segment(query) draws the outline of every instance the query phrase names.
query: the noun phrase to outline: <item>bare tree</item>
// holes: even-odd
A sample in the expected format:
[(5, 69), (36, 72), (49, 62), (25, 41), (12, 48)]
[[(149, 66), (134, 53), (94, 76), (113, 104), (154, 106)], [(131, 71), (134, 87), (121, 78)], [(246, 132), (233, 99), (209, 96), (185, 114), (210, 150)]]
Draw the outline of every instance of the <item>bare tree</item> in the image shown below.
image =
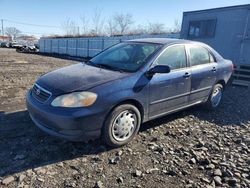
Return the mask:
[(129, 28), (134, 22), (132, 18), (132, 15), (130, 14), (118, 14), (118, 13), (113, 16), (116, 26), (117, 24), (118, 30), (118, 31), (121, 35), (126, 33), (127, 31), (128, 33)]
[(148, 22), (148, 33), (153, 34), (158, 34), (166, 32), (165, 31), (165, 27), (163, 23), (154, 23)]
[(181, 31), (181, 25), (178, 19), (175, 19), (174, 24), (173, 30), (172, 31), (177, 33)]
[(115, 22), (113, 18), (114, 17), (110, 17), (107, 21), (107, 25), (106, 28), (108, 35), (112, 36), (117, 33), (117, 30)]
[(97, 7), (94, 11), (94, 13), (92, 17), (93, 27), (92, 31), (91, 31), (93, 34), (98, 35), (102, 34), (102, 31), (104, 23), (104, 19), (102, 17), (102, 11), (101, 9), (97, 9)]
[(5, 34), (10, 37), (11, 37), (12, 40), (16, 40), (16, 39), (21, 33), (21, 31), (14, 27), (6, 27), (5, 30)]
[(66, 35), (70, 36), (71, 35), (75, 35), (79, 34), (79, 28), (75, 22), (69, 18), (67, 19), (63, 22), (62, 22), (61, 26)]
[(131, 29), (129, 33), (132, 34), (144, 34), (148, 33), (147, 28), (147, 26), (139, 24), (140, 25), (138, 25), (135, 27)]
[(82, 26), (81, 24), (82, 28), (81, 26), (82, 30), (82, 33), (86, 35), (87, 34), (89, 33), (89, 21), (85, 16), (84, 14), (83, 16), (81, 16), (80, 20), (81, 18), (81, 22)]

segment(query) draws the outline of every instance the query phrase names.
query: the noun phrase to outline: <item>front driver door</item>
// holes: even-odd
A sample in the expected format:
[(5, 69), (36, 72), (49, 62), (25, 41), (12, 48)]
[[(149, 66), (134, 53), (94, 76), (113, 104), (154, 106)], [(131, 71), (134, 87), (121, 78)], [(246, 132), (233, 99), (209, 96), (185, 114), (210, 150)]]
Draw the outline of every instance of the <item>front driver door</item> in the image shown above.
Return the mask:
[(177, 44), (179, 45), (173, 45), (166, 48), (157, 58), (153, 64), (152, 67), (156, 65), (168, 65), (171, 69), (170, 73), (160, 74), (156, 74), (151, 78), (149, 86), (149, 118), (152, 119), (155, 117), (166, 114), (166, 113), (170, 112), (187, 105), (188, 103), (188, 96), (190, 92), (191, 88), (191, 71), (189, 67), (187, 67), (187, 62), (185, 46)]

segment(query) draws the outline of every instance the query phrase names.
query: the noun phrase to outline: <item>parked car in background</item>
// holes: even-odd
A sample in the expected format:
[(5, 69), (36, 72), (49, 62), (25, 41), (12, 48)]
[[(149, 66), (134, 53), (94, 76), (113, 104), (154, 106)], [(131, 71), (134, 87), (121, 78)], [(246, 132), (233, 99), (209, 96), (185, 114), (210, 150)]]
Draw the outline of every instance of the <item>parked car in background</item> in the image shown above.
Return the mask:
[(206, 44), (184, 40), (172, 39), (164, 39), (141, 39), (124, 42), (107, 49), (90, 60), (86, 62), (73, 65), (51, 72), (40, 77), (36, 82), (33, 88), (29, 90), (26, 97), (27, 101), (27, 107), (31, 118), (36, 125), (44, 131), (52, 135), (75, 141), (93, 139), (101, 137), (104, 142), (109, 145), (115, 147), (123, 145), (131, 141), (138, 131), (141, 123), (199, 104), (203, 104), (208, 109), (214, 109), (218, 107), (221, 101), (223, 91), (233, 71), (233, 65), (231, 61), (225, 59), (214, 50)]
[(4, 48), (8, 48), (9, 47), (9, 43), (5, 42), (1, 42), (0, 46)]
[(9, 45), (10, 48), (18, 48), (23, 46), (23, 45), (17, 42), (10, 42)]
[(40, 47), (38, 43), (35, 43), (34, 46), (39, 50)]
[(40, 50), (36, 47), (38, 46), (32, 45), (26, 45), (28, 46), (24, 45), (22, 46), (16, 47), (16, 51), (19, 52), (37, 52)]

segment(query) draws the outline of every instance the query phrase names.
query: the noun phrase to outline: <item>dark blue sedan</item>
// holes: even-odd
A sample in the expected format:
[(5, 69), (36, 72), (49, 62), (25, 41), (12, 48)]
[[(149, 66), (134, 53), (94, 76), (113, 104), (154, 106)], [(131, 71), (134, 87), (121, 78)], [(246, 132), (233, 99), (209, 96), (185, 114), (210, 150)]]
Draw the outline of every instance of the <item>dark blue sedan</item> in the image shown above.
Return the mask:
[(191, 106), (203, 103), (206, 108), (211, 109), (215, 109), (220, 104), (222, 96), (223, 90), (231, 75), (233, 70), (233, 65), (230, 60), (226, 60), (213, 49), (206, 44), (184, 40), (172, 39), (158, 39), (140, 39), (123, 42), (109, 48), (86, 62), (73, 65), (48, 73), (40, 77), (32, 88), (27, 94), (27, 106), (31, 118), (38, 127), (49, 134), (74, 141), (86, 141), (101, 137), (106, 144), (116, 147), (128, 143), (138, 132), (141, 123), (178, 111)]

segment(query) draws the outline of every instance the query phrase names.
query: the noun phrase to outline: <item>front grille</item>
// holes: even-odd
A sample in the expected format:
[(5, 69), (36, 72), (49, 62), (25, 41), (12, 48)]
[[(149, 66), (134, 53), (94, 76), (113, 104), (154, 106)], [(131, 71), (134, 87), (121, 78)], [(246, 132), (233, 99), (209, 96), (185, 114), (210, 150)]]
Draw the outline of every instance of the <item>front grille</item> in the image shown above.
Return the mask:
[(52, 94), (48, 91), (40, 86), (36, 84), (35, 84), (32, 89), (31, 93), (34, 98), (40, 102), (44, 103), (45, 102), (49, 99)]

